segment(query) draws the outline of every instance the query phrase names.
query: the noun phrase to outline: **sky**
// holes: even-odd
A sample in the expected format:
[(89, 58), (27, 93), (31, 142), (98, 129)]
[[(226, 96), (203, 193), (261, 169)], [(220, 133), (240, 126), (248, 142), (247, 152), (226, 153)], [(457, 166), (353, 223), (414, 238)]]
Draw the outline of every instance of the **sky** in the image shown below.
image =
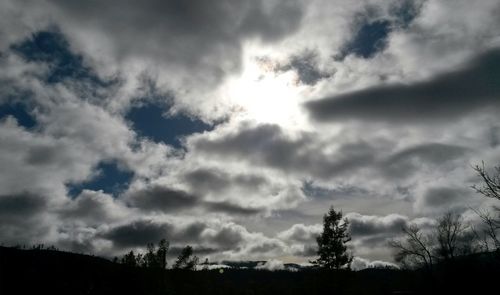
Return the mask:
[(500, 0), (469, 1), (465, 0), (252, 0), (182, 1), (174, 0), (120, 1), (0, 0), (0, 232), (0, 242), (5, 245), (46, 243), (61, 249), (110, 257), (132, 250), (142, 251), (147, 243), (166, 238), (170, 241), (172, 258), (188, 243), (202, 260), (262, 260), (303, 263), (315, 258), (316, 236), (322, 231), (322, 217), (332, 205), (349, 220), (353, 239), (349, 246), (358, 267), (394, 262), (388, 241), (401, 236), (401, 228), (412, 223), (430, 229), (438, 217), (450, 210), (461, 214), (471, 224), (479, 220), (472, 210), (492, 206), (469, 187), (479, 181), (471, 167), (483, 161), (490, 166), (500, 163)]

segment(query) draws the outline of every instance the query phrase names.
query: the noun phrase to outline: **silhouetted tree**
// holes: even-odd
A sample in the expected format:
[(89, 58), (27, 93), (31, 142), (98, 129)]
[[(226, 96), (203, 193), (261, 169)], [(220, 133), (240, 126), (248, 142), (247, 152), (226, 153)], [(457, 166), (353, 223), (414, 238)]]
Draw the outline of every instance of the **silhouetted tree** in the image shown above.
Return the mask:
[(209, 264), (209, 260), (207, 257), (205, 260), (201, 265), (203, 265), (203, 270), (208, 270), (210, 263)]
[(145, 255), (144, 256), (144, 266), (148, 268), (159, 268), (159, 263), (156, 254), (156, 248), (154, 244), (152, 243), (148, 243), (147, 246), (147, 251)]
[(495, 199), (500, 200), (500, 166), (496, 166), (493, 173), (488, 173), (485, 168), (483, 161), (481, 166), (476, 164), (473, 168), (482, 179), (482, 185), (473, 185), (472, 188), (482, 195), (486, 197)]
[(45, 246), (43, 243), (39, 243), (41, 244), (32, 245), (31, 249), (34, 250), (42, 250), (46, 247)]
[(324, 268), (333, 269), (340, 269), (345, 267), (349, 269), (353, 258), (347, 251), (346, 243), (350, 241), (351, 239), (349, 231), (349, 223), (346, 218), (342, 219), (342, 211), (336, 212), (332, 206), (327, 214), (324, 215), (323, 222), (323, 232), (317, 238), (318, 249), (317, 254), (320, 258), (310, 262)]
[(430, 270), (434, 263), (433, 246), (429, 235), (424, 235), (421, 230), (417, 225), (413, 224), (402, 229), (405, 236), (403, 240), (393, 240), (389, 242), (390, 246), (395, 249), (395, 261), (406, 267), (418, 267), (422, 265)]
[(157, 262), (159, 267), (163, 269), (166, 269), (167, 265), (167, 254), (169, 247), (169, 242), (165, 240), (167, 239), (164, 239), (160, 240), (156, 254)]
[(184, 248), (183, 248), (174, 265), (173, 268), (176, 269), (194, 270), (198, 262), (198, 257), (194, 256), (193, 253), (193, 248), (189, 245)]
[(157, 268), (166, 269), (167, 265), (167, 254), (169, 247), (169, 243), (166, 239), (162, 239), (158, 244), (158, 248), (157, 249), (153, 243), (147, 243), (147, 251), (145, 254), (139, 253), (136, 256), (133, 251), (131, 251), (123, 256), (120, 260), (122, 264), (126, 264), (132, 266), (137, 266), (147, 268)]
[(481, 210), (477, 209), (477, 210), (473, 209), (477, 215), (481, 218), (484, 226), (481, 230), (482, 234), (478, 233), (476, 229), (473, 229), (477, 239), (481, 241), (481, 247), (483, 251), (489, 251), (492, 249), (500, 251), (500, 242), (498, 230), (500, 229), (500, 221), (496, 218), (494, 218), (488, 210)]
[[(482, 183), (481, 185), (473, 185), (472, 188), (478, 193), (488, 198), (500, 200), (500, 166), (494, 167), (493, 172), (489, 173), (485, 167), (484, 162), (480, 165), (475, 165), (473, 168), (481, 179)], [(496, 251), (500, 251), (500, 241), (498, 232), (500, 229), (500, 218), (492, 216), (489, 211), (480, 211), (476, 210), (476, 212), (482, 220), (485, 227), (483, 231), (484, 236), (483, 239), (483, 248), (488, 251), (490, 250), (489, 244), (492, 243)], [(499, 213), (500, 207), (495, 206), (495, 210)]]
[(123, 256), (121, 262), (122, 264), (127, 265), (132, 267), (136, 267), (137, 266), (136, 257), (133, 250)]
[(145, 256), (141, 253), (138, 253), (136, 256), (136, 265), (139, 267), (147, 267), (146, 264), (144, 257)]
[(405, 267), (417, 267), (424, 266), (429, 271), (437, 261), (450, 261), (461, 255), (465, 255), (474, 252), (474, 237), (473, 232), (468, 230), (470, 228), (463, 221), (460, 215), (452, 213), (447, 213), (439, 218), (436, 228), (425, 233), (415, 224), (403, 228), (404, 238), (390, 241), (389, 245), (395, 249), (395, 260)]
[(438, 219), (438, 223), (436, 231), (437, 246), (436, 253), (438, 258), (444, 260), (453, 260), (456, 256), (468, 254), (474, 252), (474, 244), (472, 232), (466, 231), (469, 227), (463, 223), (462, 217), (460, 215), (452, 213), (446, 213), (445, 215)]

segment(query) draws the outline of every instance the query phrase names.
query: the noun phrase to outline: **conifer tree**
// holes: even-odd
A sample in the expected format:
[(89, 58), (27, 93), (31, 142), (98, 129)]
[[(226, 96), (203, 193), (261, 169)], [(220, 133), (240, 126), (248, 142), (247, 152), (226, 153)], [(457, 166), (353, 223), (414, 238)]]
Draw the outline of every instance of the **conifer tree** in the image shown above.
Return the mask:
[(352, 261), (352, 256), (348, 253), (346, 243), (350, 241), (351, 239), (349, 231), (349, 223), (346, 218), (342, 219), (342, 211), (336, 212), (332, 206), (327, 214), (323, 217), (323, 231), (321, 235), (317, 237), (318, 250), (317, 253), (319, 257), (317, 260), (310, 262), (326, 269), (337, 269), (346, 268), (350, 269), (350, 265)]

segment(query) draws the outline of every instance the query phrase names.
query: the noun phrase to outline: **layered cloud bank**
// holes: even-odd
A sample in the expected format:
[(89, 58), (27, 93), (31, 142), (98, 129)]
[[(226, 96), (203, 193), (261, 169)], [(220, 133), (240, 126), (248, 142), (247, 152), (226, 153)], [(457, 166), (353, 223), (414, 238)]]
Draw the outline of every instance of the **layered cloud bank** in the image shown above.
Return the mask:
[(280, 269), (284, 262), (305, 262), (315, 256), (315, 237), (322, 231), (322, 216), (330, 205), (342, 210), (351, 223), (356, 268), (384, 265), (393, 258), (386, 242), (401, 235), (400, 228), (414, 222), (424, 227), (433, 227), (436, 217), (449, 210), (463, 213), (468, 222), (476, 220), (469, 209), (489, 206), (468, 187), (477, 181), (470, 166), (483, 160), (494, 165), (500, 161), (500, 124), (497, 115), (500, 104), (500, 3), (496, 1), (417, 0), (413, 1), (152, 1), (13, 1), (0, 3), (0, 242), (5, 244), (48, 243), (68, 250), (112, 256), (167, 238), (172, 243), (172, 255), (187, 243), (193, 245), (198, 256), (212, 260), (271, 259), (261, 268)]

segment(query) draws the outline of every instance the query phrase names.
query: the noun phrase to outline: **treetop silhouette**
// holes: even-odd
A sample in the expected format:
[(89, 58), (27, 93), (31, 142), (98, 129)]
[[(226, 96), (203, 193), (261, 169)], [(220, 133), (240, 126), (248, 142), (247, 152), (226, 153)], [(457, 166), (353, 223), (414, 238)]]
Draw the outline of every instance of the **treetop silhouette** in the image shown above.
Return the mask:
[(319, 259), (310, 262), (314, 264), (329, 269), (338, 269), (345, 268), (350, 269), (350, 265), (353, 259), (352, 255), (348, 253), (346, 243), (350, 241), (351, 237), (349, 231), (349, 222), (345, 217), (343, 220), (341, 211), (336, 212), (333, 206), (331, 206), (327, 214), (324, 215), (323, 222), (323, 231), (321, 235), (317, 237), (318, 250), (317, 252)]

